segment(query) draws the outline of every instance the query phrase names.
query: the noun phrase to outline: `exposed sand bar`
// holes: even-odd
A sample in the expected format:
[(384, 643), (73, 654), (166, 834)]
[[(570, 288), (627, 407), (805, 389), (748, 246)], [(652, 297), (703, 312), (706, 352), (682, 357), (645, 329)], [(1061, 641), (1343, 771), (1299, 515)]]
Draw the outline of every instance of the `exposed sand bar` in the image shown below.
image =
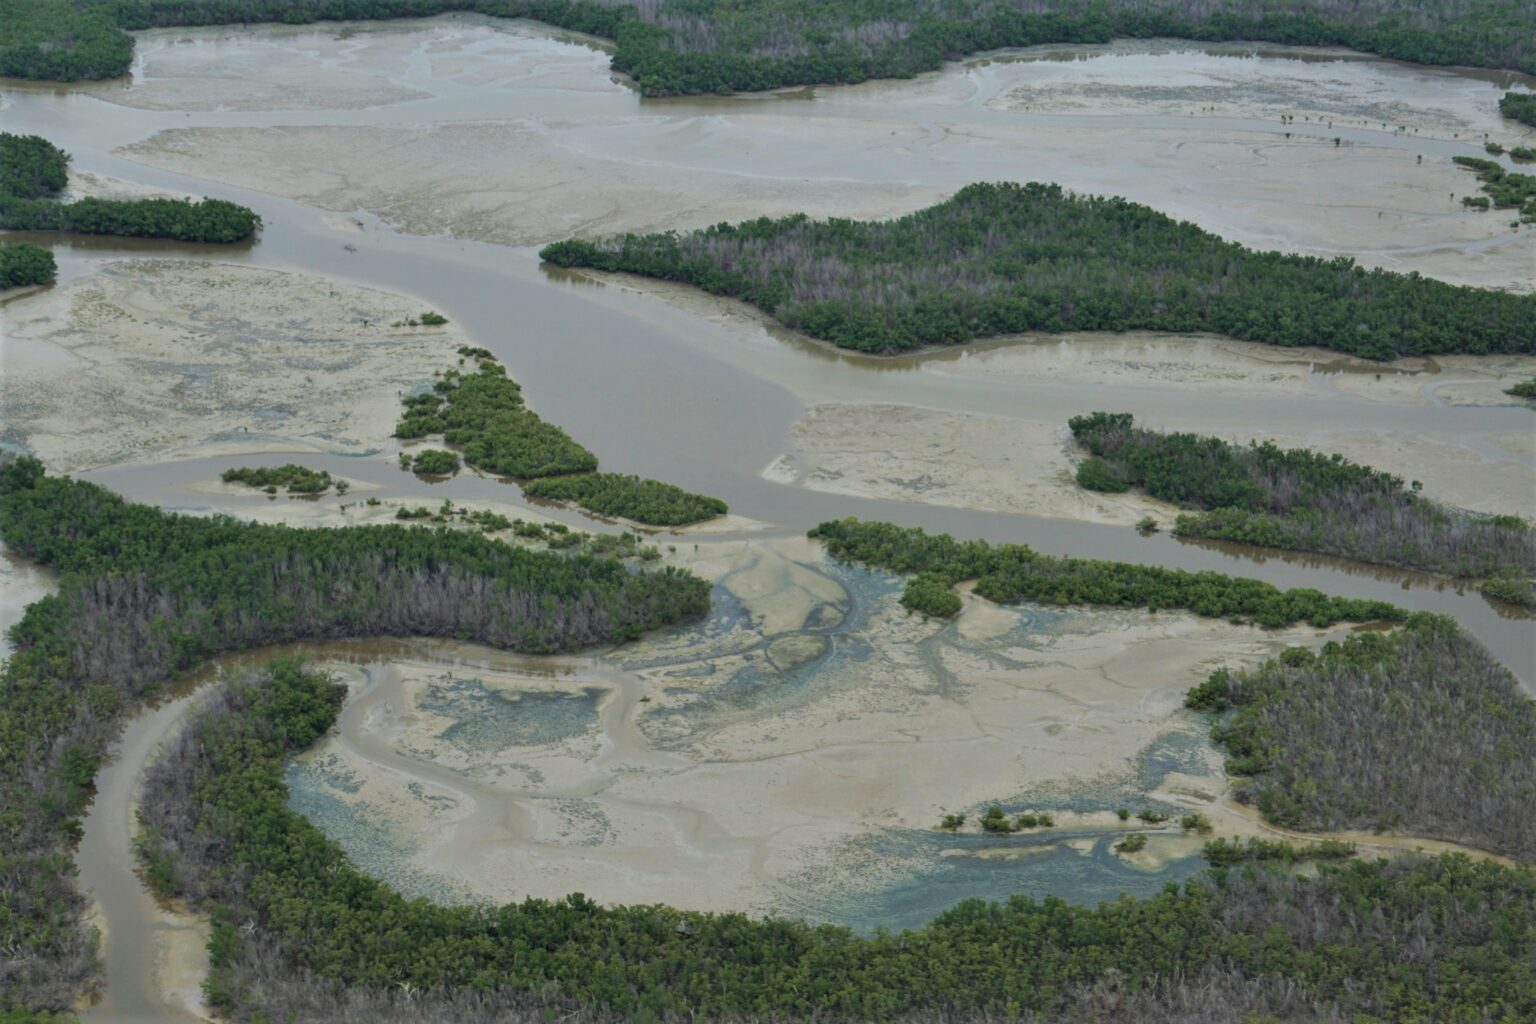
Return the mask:
[(224, 263), (136, 260), (109, 263), (67, 285), (6, 305), (0, 384), (0, 442), (36, 452), (54, 471), (67, 472), (116, 463), (254, 452), (368, 453), (386, 447), (399, 411), (399, 394), (429, 383), (433, 372), (456, 364), (461, 336), (454, 327), (418, 328), (389, 326), (424, 311), (422, 302), (302, 275)]

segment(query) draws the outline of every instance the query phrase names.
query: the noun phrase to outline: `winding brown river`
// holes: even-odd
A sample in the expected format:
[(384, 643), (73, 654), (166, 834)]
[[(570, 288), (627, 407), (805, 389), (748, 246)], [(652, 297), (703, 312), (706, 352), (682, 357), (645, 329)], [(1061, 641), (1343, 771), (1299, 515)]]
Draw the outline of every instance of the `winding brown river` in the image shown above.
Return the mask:
[[(1245, 154), (1310, 137), (1309, 166), (1334, 191), (1349, 168), (1322, 166), (1335, 148), (1369, 150), (1386, 162), (1481, 152), (1451, 127), (1468, 111), (1485, 111), (1509, 76), (1415, 69), (1345, 54), (1163, 46), (1118, 55), (1061, 49), (975, 61), (913, 82), (751, 97), (643, 101), (605, 75), (603, 54), (580, 40), (541, 30), (452, 18), (391, 28), (243, 29), (147, 33), (133, 81), (81, 88), (0, 86), (4, 129), (45, 135), (72, 153), (74, 169), (179, 192), (233, 199), (260, 210), (266, 226), (257, 244), (232, 250), (66, 238), (56, 248), (63, 281), (125, 254), (223, 260), (299, 270), (423, 298), (497, 353), (538, 410), (592, 448), (606, 464), (726, 498), (734, 511), (787, 534), (847, 514), (1073, 554), (1232, 573), (1451, 614), (1535, 688), (1536, 652), (1531, 622), (1447, 581), (1323, 558), (1141, 537), (1126, 528), (819, 493), (766, 480), (760, 470), (783, 451), (790, 424), (815, 402), (884, 403), (1005, 416), (1021, 408), (1059, 421), (1094, 407), (1127, 410), (1147, 421), (1218, 434), (1252, 428), (1303, 433), (1322, 420), (1360, 431), (1394, 432), (1531, 467), (1532, 456), (1489, 449), (1483, 437), (1532, 431), (1531, 411), (1517, 406), (1384, 405), (1323, 388), (1304, 396), (1273, 397), (1216, 389), (1190, 396), (1127, 385), (1087, 386), (933, 372), (962, 353), (944, 352), (883, 361), (840, 353), (767, 331), (746, 334), (643, 294), (541, 269), (531, 242), (569, 232), (703, 223), (753, 213), (756, 188), (768, 213), (805, 206), (902, 213), (973, 179), (1034, 177), (1131, 195), (1253, 244), (1360, 253), (1367, 262), (1509, 283), (1536, 278), (1529, 250), (1481, 225), (1393, 211), (1424, 230), (1374, 236), (1381, 213), (1336, 227), (1310, 221), (1298, 193), (1263, 199), (1231, 184), (1246, 172), (1211, 139), (1238, 140)], [(105, 925), (106, 993), (91, 1018), (124, 1021), (181, 1019), (152, 981), (163, 934), (190, 926), (152, 901), (132, 873), (132, 795), (145, 762), (191, 704), (183, 695), (135, 718), (102, 776), (79, 853), (83, 884), (95, 894)], [(86, 474), (132, 498), (175, 507), (206, 507), (209, 499), (192, 491), (227, 461), (190, 460)], [(430, 490), (380, 459), (313, 458), (308, 463), (410, 495)], [(430, 489), (431, 497), (517, 499), (515, 488), (465, 474)], [(1275, 85), (1274, 77), (1304, 59), (1322, 85), (1300, 99)], [(443, 221), (431, 227), (432, 196), (408, 184), (415, 173), (443, 191)], [(1290, 102), (1321, 114), (1281, 128), (1272, 111)], [(505, 173), (501, 198), (481, 201), (483, 178)], [(540, 188), (569, 220), (539, 219)], [(385, 149), (364, 150), (398, 133), (398, 178)], [(1094, 84), (1105, 74), (1130, 84), (1108, 99)], [(260, 168), (271, 160), (291, 162), (292, 181)], [(1194, 109), (1207, 100), (1222, 108), (1191, 127)], [(624, 690), (608, 713), (622, 714), (636, 696)], [(265, 499), (220, 498), (233, 512)], [(507, 123), (522, 133), (512, 145), (495, 135)], [(1469, 233), (1439, 245), (1435, 228)]]

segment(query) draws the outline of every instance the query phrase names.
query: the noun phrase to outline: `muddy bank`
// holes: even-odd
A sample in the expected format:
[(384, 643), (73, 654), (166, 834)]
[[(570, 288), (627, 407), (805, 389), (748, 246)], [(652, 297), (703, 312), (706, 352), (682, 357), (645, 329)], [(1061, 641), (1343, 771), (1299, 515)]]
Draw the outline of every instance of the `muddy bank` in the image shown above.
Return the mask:
[(457, 329), (390, 326), (424, 311), (422, 302), (306, 275), (232, 264), (162, 260), (127, 260), (105, 263), (69, 284), (5, 305), (4, 376), (0, 381), (1, 443), (38, 454), (54, 471), (67, 472), (117, 463), (257, 452), (369, 453), (384, 449), (399, 413), (399, 395), (430, 382), (433, 372), (456, 364)]

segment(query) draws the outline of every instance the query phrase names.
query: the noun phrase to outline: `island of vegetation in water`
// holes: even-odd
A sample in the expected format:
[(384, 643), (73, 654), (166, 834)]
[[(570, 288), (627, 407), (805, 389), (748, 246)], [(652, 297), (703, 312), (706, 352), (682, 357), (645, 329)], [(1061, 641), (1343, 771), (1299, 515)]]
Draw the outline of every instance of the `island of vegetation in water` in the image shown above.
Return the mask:
[(29, 243), (0, 244), (0, 289), (6, 288), (46, 284), (52, 282), (56, 275), (56, 261), (48, 249)]
[(1235, 445), (1217, 438), (1185, 433), (1163, 433), (1135, 426), (1132, 414), (1097, 412), (1069, 420), (1074, 438), (1092, 454), (1077, 469), (1077, 482), (1093, 491), (1118, 492), (1136, 487), (1155, 497), (1201, 511), (1178, 516), (1176, 534), (1339, 555), (1368, 562), (1472, 578), (1536, 578), (1536, 529), (1518, 516), (1484, 516), (1444, 507), (1422, 496), (1396, 476), (1329, 455), (1302, 449), (1282, 449), (1272, 443)]
[(65, 1009), (94, 985), (100, 971), (69, 854), (102, 756), (121, 720), (171, 679), (218, 654), (279, 643), (370, 636), (445, 636), (528, 653), (564, 652), (636, 638), (648, 630), (698, 617), (709, 609), (709, 584), (679, 569), (636, 571), (616, 559), (526, 550), (461, 530), (399, 525), (303, 529), (173, 514), (124, 500), (100, 486), (47, 475), (37, 460), (23, 457), (0, 464), (0, 537), (11, 550), (60, 573), (58, 593), (30, 605), (10, 634), (15, 652), (0, 671), (0, 925), (7, 952), (0, 964), (0, 1016), (10, 1003), (42, 1009)]
[(124, 30), (266, 21), (294, 24), (326, 20), (414, 17), (456, 11), (525, 18), (614, 40), (613, 69), (631, 76), (645, 95), (712, 93), (912, 76), (978, 51), (1050, 43), (1106, 43), (1117, 37), (1166, 37), (1343, 46), (1417, 63), (1506, 68), (1536, 73), (1536, 12), (1521, 0), (1491, 0), (1473, 5), (1450, 0), (1345, 4), (1327, 0), (1045, 0), (762, 0), (747, 4), (709, 0), (174, 0), (0, 0), (0, 75), (69, 81), (125, 75), (132, 61), (133, 42)]
[(333, 481), (330, 472), (323, 470), (312, 470), (297, 464), (290, 463), (276, 467), (235, 467), (224, 471), (221, 475), (221, 480), (226, 483), (238, 483), (275, 494), (280, 487), (293, 494), (320, 494), (331, 488)]
[[(664, 483), (625, 474), (596, 472), (599, 460), (558, 426), (548, 423), (526, 406), (520, 387), (485, 348), (462, 347), (459, 354), (478, 363), (474, 373), (450, 368), (434, 384), (432, 390), (403, 398), (404, 412), (395, 430), (396, 438), (411, 440), (436, 435), (462, 452), (464, 464), (481, 471), (518, 479), (529, 497), (570, 502), (596, 514), (621, 517), (646, 525), (673, 526), (692, 524), (727, 513), (724, 501)], [(419, 454), (401, 453), (401, 464), (420, 473), (449, 473), (459, 468), (457, 454), (439, 450)], [(424, 468), (422, 459), (432, 459), (431, 468)]]
[(67, 185), (68, 154), (41, 137), (0, 133), (0, 230), (69, 231), (91, 234), (171, 239), (182, 241), (228, 243), (250, 238), (261, 225), (261, 217), (245, 206), (218, 199), (141, 198), (124, 200), (85, 198), (66, 203), (54, 196)]
[[(291, 660), (225, 683), (147, 775), (140, 847), (148, 877), (162, 894), (186, 900), (212, 917), (210, 1002), (231, 1020), (397, 1019), (484, 1022), (510, 1019), (637, 1020), (964, 1020), (981, 1019), (1177, 1021), (1294, 1020), (1515, 1020), (1536, 1012), (1536, 872), (1455, 855), (1327, 864), (1346, 844), (1297, 849), (1281, 843), (1223, 844), (1212, 856), (1242, 863), (1141, 900), (1127, 897), (1093, 908), (1017, 895), (1003, 904), (968, 899), (917, 930), (861, 936), (846, 928), (645, 906), (602, 906), (581, 896), (489, 906), (454, 906), (407, 899), (357, 868), (336, 843), (288, 805), (284, 763), (331, 728), (345, 688)], [(1325, 864), (1305, 878), (1266, 867), (1320, 855)]]
[(952, 587), (959, 582), (976, 580), (975, 593), (998, 603), (1026, 600), (1055, 605), (1079, 604), (1156, 610), (1175, 609), (1278, 629), (1303, 621), (1322, 628), (1338, 622), (1402, 621), (1407, 612), (1387, 602), (1333, 597), (1311, 589), (1280, 590), (1269, 583), (1207, 571), (1195, 572), (1099, 560), (1043, 555), (1022, 544), (991, 544), (983, 540), (959, 541), (946, 534), (929, 535), (924, 530), (849, 518), (820, 524), (809, 532), (809, 537), (823, 541), (832, 557), (912, 576), (900, 601), (906, 608), (935, 617), (952, 617), (962, 606)]
[(1536, 222), (1536, 175), (1508, 171), (1496, 161), (1475, 157), (1455, 156), (1453, 162), (1476, 173), (1485, 197), (1464, 197), (1463, 204), (1480, 208), (1517, 209), (1521, 221), (1528, 223)]
[(1056, 185), (1000, 183), (969, 185), (944, 203), (890, 221), (814, 220), (804, 215), (723, 224), (690, 233), (629, 234), (598, 242), (572, 240), (548, 245), (539, 255), (552, 264), (631, 272), (681, 282), (753, 303), (791, 327), (846, 348), (885, 354), (1023, 331), (1207, 331), (1280, 346), (1318, 346), (1378, 360), (1413, 354), (1536, 351), (1536, 296), (1451, 285), (1416, 275), (1364, 269), (1345, 257), (1330, 259), (1254, 251), (1125, 199), (1072, 195)]
[(1187, 707), (1221, 713), (1212, 735), (1231, 755), (1227, 770), (1249, 778), (1240, 795), (1274, 823), (1310, 831), (1388, 830), (1455, 841), (1528, 861), (1536, 859), (1536, 737), (1536, 703), (1524, 695), (1512, 675), (1449, 618), (1418, 613), (1392, 633), (1363, 632), (1325, 645), (1317, 655), (1307, 648), (1291, 648), (1251, 671), (1221, 669), (1187, 695)]

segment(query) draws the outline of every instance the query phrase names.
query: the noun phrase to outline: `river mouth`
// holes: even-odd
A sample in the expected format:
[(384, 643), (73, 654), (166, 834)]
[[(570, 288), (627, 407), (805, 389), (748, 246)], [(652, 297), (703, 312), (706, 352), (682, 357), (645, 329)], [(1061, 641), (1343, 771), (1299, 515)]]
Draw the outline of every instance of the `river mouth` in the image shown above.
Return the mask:
[[(355, 684), (338, 732), (291, 767), (292, 800), (381, 878), (429, 898), (495, 901), (582, 891), (600, 900), (793, 915), (863, 928), (917, 925), (966, 896), (1056, 895), (1083, 903), (1156, 889), (1199, 868), (1197, 839), (1163, 832), (1135, 859), (1113, 853), (1120, 805), (1208, 808), (1225, 832), (1253, 828), (1222, 811), (1225, 779), (1202, 726), (1179, 710), (1184, 691), (1220, 663), (1252, 664), (1285, 642), (1320, 643), (1316, 631), (1263, 632), (1176, 615), (1000, 608), (972, 599), (952, 626), (912, 620), (895, 606), (895, 580), (833, 564), (797, 537), (817, 522), (850, 514), (1064, 553), (1220, 571), (1452, 614), (1532, 687), (1536, 682), (1530, 619), (1443, 580), (1321, 558), (1139, 536), (1128, 524), (1148, 509), (1073, 508), (1043, 487), (1071, 469), (1061, 423), (1093, 408), (1124, 409), (1150, 425), (1348, 450), (1361, 460), (1423, 465), (1428, 493), (1484, 511), (1529, 514), (1536, 477), (1531, 411), (1501, 395), (1509, 379), (1536, 374), (1532, 360), (1449, 360), (1378, 367), (1202, 337), (1012, 338), (885, 361), (834, 351), (695, 292), (540, 268), (534, 246), (565, 235), (694, 226), (771, 213), (888, 217), (926, 205), (977, 179), (1037, 179), (1131, 197), (1250, 245), (1335, 255), (1465, 283), (1530, 290), (1536, 236), (1458, 207), (1475, 186), (1449, 157), (1482, 154), (1482, 139), (1530, 145), (1530, 134), (1495, 114), (1501, 76), (1410, 67), (1338, 52), (1147, 43), (988, 54), (912, 80), (760, 96), (643, 100), (609, 73), (601, 46), (529, 24), (456, 17), (399, 23), (163, 31), (140, 36), (141, 65), (132, 80), (68, 90), (3, 86), (7, 130), (52, 136), (86, 173), (179, 193), (228, 197), (260, 210), (267, 226), (257, 242), (228, 249), (81, 237), (62, 240), (58, 286), (4, 301), (6, 378), (67, 350), (77, 292), (122, 282), (116, 357), (142, 361), (150, 321), (190, 323), (136, 304), (156, 286), (134, 261), (179, 265), (155, 273), (270, 282), (285, 274), (375, 294), (450, 316), (441, 351), (394, 364), (400, 378), (336, 381), (370, 413), (336, 434), (290, 410), (252, 443), (216, 446), (236, 403), (185, 418), (172, 445), (147, 400), (128, 415), (143, 443), (111, 451), (89, 436), (89, 405), (57, 400), (7, 443), (36, 449), (129, 497), (187, 511), (319, 524), (358, 521), (358, 494), (393, 502), (481, 504), (608, 530), (569, 511), (528, 510), (513, 486), (469, 473), (432, 483), (399, 471), (388, 432), (393, 392), (422, 385), (459, 339), (494, 350), (538, 410), (618, 468), (723, 497), (747, 520), (725, 537), (661, 531), (666, 558), (715, 580), (715, 613), (707, 623), (583, 659), (526, 659), (420, 640), (302, 648)], [(147, 920), (125, 842), (81, 859), (85, 884), (105, 896), (111, 990), (153, 989), (150, 967), (120, 957)], [(299, 502), (217, 488), (217, 473), (234, 464), (295, 459), (356, 482), (354, 497)], [(1056, 813), (1058, 827), (1005, 838), (937, 832), (938, 816), (994, 801)], [(46, 575), (7, 565), (5, 621), (53, 585)], [(1007, 444), (1018, 470), (988, 482), (965, 468)], [(130, 832), (127, 795), (86, 828)], [(199, 361), (178, 353), (140, 380), (184, 372)], [(296, 384), (290, 368), (252, 383)]]

